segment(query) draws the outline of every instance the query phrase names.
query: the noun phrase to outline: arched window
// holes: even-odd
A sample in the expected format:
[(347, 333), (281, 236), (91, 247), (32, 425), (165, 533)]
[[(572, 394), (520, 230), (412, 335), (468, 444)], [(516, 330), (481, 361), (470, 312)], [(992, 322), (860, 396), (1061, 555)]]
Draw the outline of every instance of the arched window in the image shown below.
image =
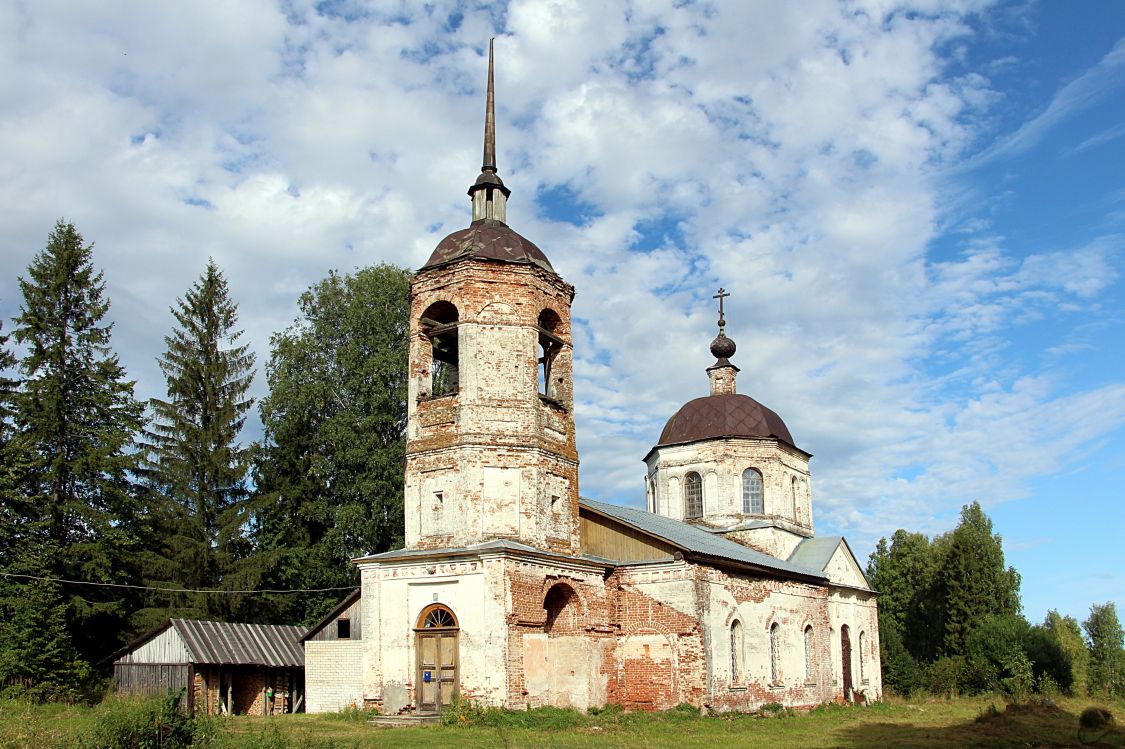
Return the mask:
[(744, 676), (744, 667), (743, 663), (744, 653), (744, 642), (743, 627), (740, 621), (736, 620), (731, 624), (730, 635), (731, 659), (731, 679), (732, 683), (738, 683), (742, 681)]
[(420, 618), (419, 629), (440, 629), (457, 628), (458, 626), (456, 619), (452, 612), (447, 608), (439, 604), (436, 604), (429, 607), (425, 610)]
[(771, 682), (775, 684), (780, 681), (780, 666), (779, 662), (780, 654), (780, 625), (776, 623), (771, 625), (769, 632), (769, 646), (770, 664)]
[(552, 366), (558, 353), (563, 347), (565, 342), (558, 334), (561, 329), (561, 319), (553, 310), (545, 309), (539, 314), (538, 323), (540, 355), (538, 371), (539, 393), (544, 396), (553, 399), (558, 399), (558, 392), (557, 383), (552, 377)]
[(795, 522), (798, 518), (797, 514), (798, 510), (798, 480), (795, 476), (791, 478), (791, 498), (792, 512), (791, 517)]
[(763, 486), (762, 475), (757, 469), (747, 468), (742, 475), (742, 512), (746, 514), (760, 514), (764, 513), (763, 502)]
[(828, 631), (828, 644), (829, 666), (830, 680), (833, 685), (837, 683), (836, 659), (836, 633), (834, 628), (830, 627)]
[(429, 386), (429, 395), (436, 397), (456, 393), (459, 387), (458, 310), (451, 302), (441, 301), (430, 305), (423, 314), (421, 320), (422, 331), (427, 337), (431, 346), (431, 376)]
[(814, 642), (813, 629), (811, 625), (807, 625), (804, 631), (805, 672), (805, 676), (806, 682), (812, 682), (814, 678), (814, 661), (813, 654)]
[(703, 493), (701, 476), (695, 472), (689, 472), (684, 478), (685, 515), (686, 519), (701, 518), (703, 515)]
[(866, 682), (865, 665), (865, 649), (866, 641), (865, 634), (862, 630), (859, 635), (859, 652), (858, 656), (859, 676), (861, 682)]

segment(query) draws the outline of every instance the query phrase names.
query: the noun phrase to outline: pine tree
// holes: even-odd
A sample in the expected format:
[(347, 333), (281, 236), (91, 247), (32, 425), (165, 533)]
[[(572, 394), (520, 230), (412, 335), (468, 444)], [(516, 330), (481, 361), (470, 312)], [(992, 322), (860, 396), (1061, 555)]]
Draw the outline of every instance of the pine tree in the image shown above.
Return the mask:
[[(102, 274), (93, 270), (91, 245), (86, 245), (73, 225), (59, 222), (19, 283), (24, 299), (13, 336), (28, 348), (20, 366), (25, 379), (14, 401), (19, 441), (26, 451), (27, 463), (19, 478), (21, 529), (17, 561), (34, 561), (36, 567), (56, 577), (104, 582), (130, 582), (137, 545), (133, 530), (136, 510), (130, 476), (135, 467), (134, 437), (143, 424), (142, 409), (133, 396), (133, 388), (110, 345), (112, 324), (102, 322), (109, 308)], [(65, 588), (67, 630), (81, 655), (95, 659), (115, 646), (130, 604), (119, 593), (97, 588)]]
[[(171, 310), (176, 328), (165, 339), (167, 351), (157, 360), (167, 382), (167, 398), (150, 400), (155, 419), (149, 435), (146, 467), (155, 490), (169, 501), (156, 521), (165, 534), (164, 564), (150, 570), (150, 576), (188, 588), (219, 587), (241, 551), (242, 504), (247, 492), (248, 449), (238, 444), (238, 436), (254, 400), (246, 395), (252, 382), (254, 358), (247, 345), (237, 344), (243, 331), (235, 330), (238, 312), (222, 273), (212, 259), (201, 276)], [(173, 602), (177, 613), (191, 615), (223, 615), (222, 598), (199, 596)]]

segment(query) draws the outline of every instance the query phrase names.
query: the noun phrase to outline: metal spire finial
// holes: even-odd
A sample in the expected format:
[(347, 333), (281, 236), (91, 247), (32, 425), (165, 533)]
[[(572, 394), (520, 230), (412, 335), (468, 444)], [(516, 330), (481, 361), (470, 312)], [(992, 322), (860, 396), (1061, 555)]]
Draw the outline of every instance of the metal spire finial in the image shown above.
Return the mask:
[(720, 334), (722, 334), (725, 324), (723, 302), (724, 298), (731, 295), (721, 287), (720, 287), (717, 294), (712, 297), (719, 300), (719, 314), (718, 325), (720, 330)]
[(728, 358), (735, 353), (736, 347), (734, 341), (725, 335), (725, 320), (723, 302), (730, 294), (720, 287), (717, 294), (712, 297), (719, 300), (718, 336), (711, 343), (710, 350), (719, 362), (729, 366)]
[(486, 171), (496, 173), (495, 136), (495, 105), (494, 82), (494, 63), (493, 50), (494, 38), (490, 38), (489, 47), (489, 58), (486, 103), (486, 111), (484, 141), (484, 148), (482, 172)]

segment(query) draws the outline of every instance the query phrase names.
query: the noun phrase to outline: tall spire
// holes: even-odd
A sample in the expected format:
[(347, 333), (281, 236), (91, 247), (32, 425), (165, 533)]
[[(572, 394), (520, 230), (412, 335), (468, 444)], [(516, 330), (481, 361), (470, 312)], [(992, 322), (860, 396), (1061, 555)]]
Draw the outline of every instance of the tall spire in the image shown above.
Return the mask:
[(494, 37), (489, 42), (489, 55), (487, 85), (483, 161), (482, 172), (496, 173), (495, 136), (495, 103), (494, 80), (494, 55), (493, 51)]
[(493, 39), (490, 39), (486, 102), (483, 162), (480, 175), (468, 191), (472, 201), (472, 221), (491, 220), (506, 222), (506, 200), (510, 193), (497, 174), (495, 139), (495, 107)]

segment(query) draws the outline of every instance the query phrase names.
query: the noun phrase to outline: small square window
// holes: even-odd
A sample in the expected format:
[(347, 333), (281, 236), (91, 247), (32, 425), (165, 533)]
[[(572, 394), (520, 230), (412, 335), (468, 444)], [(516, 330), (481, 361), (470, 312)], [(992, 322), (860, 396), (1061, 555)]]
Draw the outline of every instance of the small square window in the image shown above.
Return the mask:
[(337, 629), (337, 639), (350, 639), (351, 637), (350, 619), (341, 618), (336, 621)]

